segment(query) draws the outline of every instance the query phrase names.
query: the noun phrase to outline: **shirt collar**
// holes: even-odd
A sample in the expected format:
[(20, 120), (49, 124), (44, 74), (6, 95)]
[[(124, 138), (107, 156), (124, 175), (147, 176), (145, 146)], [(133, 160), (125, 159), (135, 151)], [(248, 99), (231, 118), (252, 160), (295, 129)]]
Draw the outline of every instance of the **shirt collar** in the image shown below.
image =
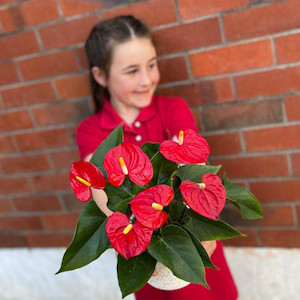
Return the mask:
[[(100, 115), (101, 113), (101, 128), (106, 129), (113, 129), (120, 125), (120, 124), (124, 123), (123, 119), (120, 117), (110, 103), (110, 102), (107, 97), (106, 99), (105, 97), (103, 107), (99, 113)], [(144, 122), (149, 120), (155, 116), (156, 114), (156, 96), (154, 95), (153, 94), (152, 99), (150, 105), (146, 107), (141, 109), (140, 113), (136, 119), (136, 121)]]

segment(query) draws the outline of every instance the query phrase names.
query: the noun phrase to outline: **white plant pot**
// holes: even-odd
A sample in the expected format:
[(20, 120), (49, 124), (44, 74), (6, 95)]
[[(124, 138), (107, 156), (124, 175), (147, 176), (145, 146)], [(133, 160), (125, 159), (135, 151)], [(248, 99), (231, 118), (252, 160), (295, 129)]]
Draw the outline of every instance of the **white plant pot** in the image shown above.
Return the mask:
[(148, 279), (148, 284), (158, 289), (165, 290), (174, 290), (179, 289), (185, 287), (190, 284), (190, 283), (183, 280), (175, 276), (171, 271), (171, 270), (159, 262), (157, 262), (156, 267), (157, 275), (155, 276), (150, 277), (149, 281)]

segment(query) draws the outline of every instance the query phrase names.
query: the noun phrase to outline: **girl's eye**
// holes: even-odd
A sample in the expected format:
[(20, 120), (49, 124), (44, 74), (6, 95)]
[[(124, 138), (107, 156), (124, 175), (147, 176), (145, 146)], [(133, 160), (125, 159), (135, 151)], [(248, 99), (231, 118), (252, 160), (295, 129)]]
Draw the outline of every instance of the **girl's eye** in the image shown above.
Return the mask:
[(156, 65), (156, 63), (153, 63), (148, 66), (149, 69), (153, 69)]
[(137, 69), (133, 69), (129, 71), (128, 70), (127, 74), (135, 74), (137, 71)]

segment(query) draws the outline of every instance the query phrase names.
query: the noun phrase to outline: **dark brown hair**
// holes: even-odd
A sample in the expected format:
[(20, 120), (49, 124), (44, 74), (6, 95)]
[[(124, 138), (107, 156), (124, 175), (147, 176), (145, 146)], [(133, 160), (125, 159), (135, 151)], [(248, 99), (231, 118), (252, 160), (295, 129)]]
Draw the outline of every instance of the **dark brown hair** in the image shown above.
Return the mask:
[(109, 95), (107, 89), (96, 82), (91, 71), (93, 66), (99, 67), (103, 72), (107, 79), (109, 75), (109, 70), (111, 65), (114, 47), (121, 43), (126, 42), (135, 37), (140, 38), (148, 38), (154, 43), (149, 27), (142, 21), (130, 15), (126, 16), (120, 16), (100, 22), (93, 27), (89, 36), (86, 42), (85, 47), (90, 69), (90, 81), (95, 108), (95, 113), (102, 109), (104, 97)]

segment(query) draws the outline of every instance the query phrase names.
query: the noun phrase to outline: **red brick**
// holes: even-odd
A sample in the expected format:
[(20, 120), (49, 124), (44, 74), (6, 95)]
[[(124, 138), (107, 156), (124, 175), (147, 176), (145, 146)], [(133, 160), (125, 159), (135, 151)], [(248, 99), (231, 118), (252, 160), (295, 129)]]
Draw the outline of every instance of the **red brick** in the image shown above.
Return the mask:
[(91, 114), (89, 106), (87, 101), (80, 101), (82, 102), (63, 103), (55, 104), (48, 106), (34, 109), (33, 112), (38, 126), (44, 126), (58, 124), (63, 124), (70, 123), (77, 124), (83, 119), (87, 117)]
[(7, 4), (11, 4), (20, 0), (0, 0), (0, 6)]
[(203, 122), (205, 126), (206, 130), (211, 130), (233, 128), (238, 128), (248, 126), (260, 125), (276, 123), (283, 122), (283, 114), (281, 104), (281, 99), (274, 99), (270, 100), (267, 100), (247, 102), (243, 102), (233, 103), (229, 105), (221, 105), (217, 106), (205, 107), (202, 113), (203, 118)]
[(278, 63), (282, 64), (291, 62), (295, 62), (300, 61), (300, 55), (299, 51), (300, 45), (300, 34), (292, 34), (294, 35), (289, 35), (276, 38), (275, 40), (275, 44)]
[(292, 126), (276, 127), (271, 128), (252, 130), (246, 131), (244, 132), (248, 152), (276, 150), (289, 149), (293, 149), (300, 148), (300, 125), (296, 125)]
[(65, 206), (68, 211), (81, 211), (85, 205), (85, 203), (77, 199), (74, 193), (73, 192), (71, 193), (63, 194), (62, 197), (63, 201)]
[(0, 153), (8, 153), (15, 152), (15, 147), (11, 137), (9, 136), (3, 136), (1, 137), (0, 138), (0, 145), (1, 145), (0, 149)]
[(68, 172), (66, 173), (60, 173), (48, 175), (40, 175), (34, 176), (32, 177), (32, 181), (36, 191), (40, 192), (41, 191), (45, 191), (66, 190), (70, 190), (71, 187), (70, 182), (70, 173)]
[(161, 76), (160, 81), (160, 83), (163, 83), (177, 81), (188, 79), (188, 74), (185, 60), (186, 59), (182, 56), (179, 57), (171, 58), (158, 61), (158, 64)]
[(175, 6), (174, 1), (170, 0), (154, 0), (150, 1), (144, 1), (136, 3), (130, 5), (117, 8), (102, 13), (103, 18), (106, 19), (121, 15), (133, 15), (138, 18), (142, 19), (146, 21), (148, 25), (152, 27), (166, 24), (176, 22), (177, 20), (176, 10)]
[(61, 206), (59, 200), (56, 195), (39, 195), (37, 196), (32, 196), (13, 198), (13, 201), (16, 208), (19, 211), (25, 212), (26, 211), (50, 211), (61, 210)]
[(73, 234), (65, 234), (53, 233), (45, 234), (47, 233), (43, 234), (27, 234), (26, 236), (26, 240), (29, 247), (66, 247), (71, 243)]
[(210, 147), (210, 155), (212, 156), (216, 155), (220, 155), (237, 154), (241, 152), (241, 145), (240, 140), (239, 133), (235, 132), (234, 133), (230, 133), (213, 135), (205, 135), (204, 137), (207, 141)]
[(252, 74), (238, 76), (234, 78), (235, 83), (236, 87), (237, 99), (244, 99), (279, 94), (295, 92), (300, 90), (299, 84), (300, 78), (300, 67), (298, 66), (296, 67), (288, 67), (290, 68), (272, 70), (260, 72)]
[(286, 180), (263, 181), (261, 182), (250, 182), (250, 188), (251, 192), (257, 197), (260, 202), (291, 202), (300, 201), (300, 180), (296, 179), (292, 180), (288, 179)]
[(42, 83), (22, 86), (14, 88), (3, 90), (1, 92), (3, 101), (6, 107), (8, 108), (20, 106), (28, 106), (32, 104), (42, 103), (46, 102), (55, 101), (56, 99), (53, 89), (50, 82), (44, 82)]
[(249, 0), (242, 0), (238, 1), (234, 0), (225, 0), (227, 1), (219, 0), (209, 0), (211, 1), (203, 0), (196, 0), (198, 1), (190, 0), (178, 0), (181, 17), (184, 20), (200, 17), (205, 15), (214, 14), (228, 10), (239, 8), (249, 5)]
[(193, 115), (194, 120), (196, 124), (197, 130), (201, 132), (202, 130), (201, 122), (200, 118), (199, 111), (195, 109), (196, 110), (191, 110), (191, 111)]
[(52, 25), (39, 29), (39, 32), (45, 49), (49, 50), (50, 49), (58, 48), (72, 45), (84, 42), (88, 36), (91, 29), (95, 24), (99, 22), (99, 17), (94, 15), (92, 16), (86, 17), (78, 19), (60, 23)]
[(84, 48), (77, 48), (76, 51), (77, 56), (79, 61), (79, 63), (82, 69), (89, 69), (89, 66), (85, 50)]
[(5, 60), (28, 54), (39, 52), (39, 48), (35, 35), (33, 31), (29, 31), (27, 32), (23, 32), (12, 35), (6, 36), (0, 38), (0, 50), (1, 48), (0, 56), (0, 60)]
[(222, 169), (227, 175), (230, 179), (241, 178), (254, 178), (269, 177), (288, 176), (289, 174), (288, 170), (287, 159), (285, 155), (268, 155), (264, 156), (256, 156), (242, 157), (218, 159), (212, 159), (212, 165), (222, 165)]
[(11, 31), (28, 26), (32, 26), (51, 21), (59, 18), (59, 14), (57, 8), (55, 0), (34, 0), (27, 2), (23, 3), (16, 6), (12, 6), (4, 10), (0, 11), (0, 17), (3, 28), (5, 32)]
[(0, 190), (0, 194), (9, 194), (26, 193), (31, 192), (31, 188), (26, 178), (1, 178)]
[(49, 154), (51, 159), (52, 163), (56, 169), (69, 168), (71, 168), (71, 165), (72, 163), (80, 160), (79, 154), (77, 149), (75, 150), (70, 150), (57, 152), (53, 152)]
[(255, 220), (255, 224), (259, 226), (291, 226), (295, 225), (294, 222), (292, 207), (289, 205), (285, 205), (283, 206), (263, 207), (263, 219), (260, 219), (256, 221)]
[(185, 51), (200, 47), (218, 44), (222, 42), (218, 19), (216, 18), (209, 19), (180, 25), (173, 26), (168, 28), (157, 30), (153, 32), (157, 45), (158, 54), (160, 55), (170, 53)]
[(0, 160), (0, 161), (2, 168), (4, 174), (9, 174), (27, 172), (33, 172), (49, 170), (50, 168), (46, 155), (39, 154), (37, 155), (30, 155), (15, 157), (7, 157), (3, 159)]
[(32, 128), (33, 126), (30, 116), (28, 112), (28, 111), (23, 110), (25, 111), (18, 111), (5, 113), (1, 113), (0, 116), (0, 132), (6, 131), (4, 132), (11, 131), (21, 129), (25, 129)]
[(8, 234), (2, 235), (1, 233), (0, 238), (0, 248), (7, 248), (26, 247), (27, 245), (23, 236), (14, 234)]
[(90, 86), (89, 81), (89, 75), (87, 74), (82, 74), (78, 75), (71, 76), (64, 78), (55, 80), (55, 83), (59, 94), (61, 99), (66, 99), (84, 97), (90, 96), (91, 94)]
[(297, 214), (298, 225), (300, 225), (300, 205), (298, 205), (296, 206)]
[(5, 213), (12, 212), (13, 210), (10, 199), (4, 198), (0, 198), (0, 213)]
[(190, 54), (190, 60), (192, 72), (195, 77), (202, 77), (225, 73), (229, 73), (246, 70), (270, 66), (273, 65), (273, 56), (270, 40), (262, 40), (264, 41), (253, 42), (245, 44), (241, 44), (217, 49)]
[(197, 107), (204, 104), (213, 103), (224, 102), (233, 100), (233, 95), (231, 86), (230, 79), (226, 77), (227, 78), (222, 78), (210, 80), (200, 81), (200, 82), (181, 85), (172, 85), (171, 87), (163, 88), (158, 89), (159, 93), (165, 96), (178, 96), (183, 98), (187, 100), (188, 104), (192, 107)]
[(14, 64), (12, 63), (8, 63), (0, 65), (0, 86), (3, 85), (15, 83), (20, 81), (19, 78), (19, 77)]
[(70, 145), (70, 142), (67, 133), (65, 129), (52, 129), (54, 130), (38, 131), (30, 133), (25, 133), (16, 135), (16, 140), (18, 144), (21, 151), (39, 150), (42, 149), (54, 148), (68, 146)]
[(291, 247), (295, 248), (296, 247), (300, 248), (300, 238), (299, 240), (300, 233), (300, 229), (266, 229), (260, 231), (260, 235), (262, 243), (262, 246), (267, 247)]
[(223, 20), (226, 38), (230, 41), (234, 40), (238, 40), (281, 32), (299, 27), (300, 23), (299, 15), (300, 13), (300, 2), (297, 0), (290, 0), (279, 3), (276, 3), (268, 5), (231, 13), (223, 15)]
[(47, 77), (68, 73), (75, 72), (79, 70), (78, 66), (74, 52), (70, 50), (66, 50), (60, 52), (44, 55), (37, 57), (24, 60), (18, 62), (24, 79), (29, 80)]
[(79, 215), (76, 213), (69, 214), (71, 213), (68, 214), (59, 214), (43, 215), (42, 218), (45, 225), (46, 229), (52, 230), (63, 229), (76, 229), (76, 225)]
[(25, 216), (19, 217), (15, 217), (9, 216), (11, 217), (0, 217), (0, 226), (1, 230), (5, 231), (26, 230), (38, 230), (42, 229), (42, 226), (40, 218), (36, 216), (31, 216), (29, 217)]
[(293, 171), (293, 175), (298, 176), (296, 175), (300, 175), (300, 153), (294, 153), (292, 154), (291, 155), (292, 167)]
[(297, 96), (292, 96), (285, 98), (285, 108), (288, 121), (296, 121), (300, 120), (300, 97), (299, 95)]
[(61, 0), (60, 3), (63, 13), (64, 16), (66, 17), (75, 15), (82, 14), (95, 11), (114, 5), (114, 1), (83, 1), (65, 0)]
[(258, 246), (258, 242), (257, 238), (256, 231), (252, 229), (236, 228), (238, 230), (247, 236), (245, 237), (238, 237), (222, 241), (222, 244), (226, 246), (230, 246), (247, 247), (256, 247)]

